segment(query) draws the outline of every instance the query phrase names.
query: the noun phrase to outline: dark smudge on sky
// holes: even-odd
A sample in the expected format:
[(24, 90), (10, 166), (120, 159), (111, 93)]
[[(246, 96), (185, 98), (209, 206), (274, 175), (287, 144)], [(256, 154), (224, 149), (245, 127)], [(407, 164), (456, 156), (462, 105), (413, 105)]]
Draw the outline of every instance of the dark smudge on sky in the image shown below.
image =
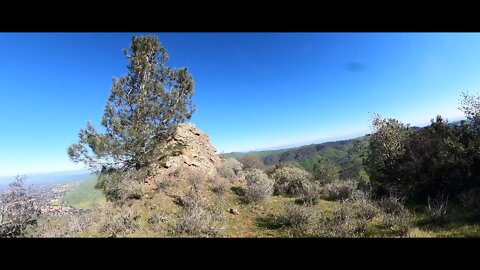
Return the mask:
[(365, 68), (363, 63), (359, 62), (349, 62), (346, 64), (346, 68), (348, 71), (357, 72), (363, 71), (364, 69)]

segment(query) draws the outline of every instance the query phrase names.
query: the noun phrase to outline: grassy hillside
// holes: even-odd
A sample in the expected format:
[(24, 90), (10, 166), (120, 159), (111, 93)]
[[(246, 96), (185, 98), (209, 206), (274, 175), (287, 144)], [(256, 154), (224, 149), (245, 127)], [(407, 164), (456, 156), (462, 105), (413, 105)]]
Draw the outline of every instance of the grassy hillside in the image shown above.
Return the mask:
[(224, 156), (227, 157), (239, 158), (246, 155), (251, 155), (256, 156), (262, 159), (263, 159), (267, 156), (283, 153), (296, 148), (290, 148), (286, 149), (281, 149), (275, 150), (261, 151), (241, 152), (237, 152), (225, 153)]
[[(224, 228), (219, 237), (312, 237), (312, 231), (306, 231), (306, 235), (296, 234), (294, 226), (282, 226), (277, 223), (278, 217), (284, 215), (286, 205), (299, 205), (296, 198), (287, 196), (272, 196), (261, 203), (247, 203), (241, 198), (246, 187), (244, 183), (229, 183), (225, 193), (221, 195), (211, 191), (211, 183), (207, 182), (202, 193), (209, 205), (215, 205), (220, 209), (224, 224)], [(132, 205), (114, 210), (106, 204), (108, 211), (94, 213), (95, 223), (86, 227), (83, 232), (75, 237), (110, 237), (107, 232), (99, 233), (98, 230), (111, 222), (115, 228), (122, 228), (132, 222), (130, 214), (135, 213), (140, 215), (134, 220), (138, 226), (131, 232), (127, 233), (123, 231), (116, 236), (121, 237), (181, 237), (182, 235), (171, 234), (183, 213), (182, 206), (178, 202), (178, 198), (186, 192), (188, 184), (181, 181), (174, 181), (167, 185), (163, 186), (156, 192), (147, 197), (133, 201)], [(452, 211), (447, 216), (446, 222), (440, 224), (430, 221), (420, 208), (417, 212), (413, 210), (412, 225), (405, 237), (480, 237), (480, 226), (479, 222), (469, 220), (462, 216), (460, 211)], [(355, 209), (352, 202), (344, 203), (323, 198), (317, 204), (307, 208), (310, 213), (316, 213), (320, 216), (332, 217), (343, 206), (350, 206)], [(392, 232), (391, 228), (383, 226), (379, 215), (367, 223), (362, 237), (396, 237)], [(59, 218), (40, 220), (40, 225), (49, 232), (69, 222), (64, 216)], [(90, 178), (75, 190), (80, 194), (79, 190), (92, 190), (94, 181)], [(123, 217), (126, 223), (114, 223), (119, 217)], [(238, 215), (231, 214), (228, 210), (232, 208), (238, 210)], [(152, 222), (156, 216), (162, 217), (158, 221)], [(40, 235), (50, 235), (45, 233)]]
[(105, 198), (101, 191), (97, 189), (95, 189), (95, 185), (97, 181), (97, 175), (90, 175), (90, 176), (73, 187), (65, 196), (60, 203), (78, 208), (84, 208), (88, 209), (93, 207), (96, 204), (100, 204), (105, 202)]
[[(281, 162), (290, 163), (295, 163), (302, 167), (308, 171), (312, 171), (314, 163), (321, 157), (325, 157), (338, 167), (338, 169), (342, 178), (355, 178), (363, 172), (362, 159), (362, 151), (361, 146), (366, 144), (367, 136), (363, 136), (357, 138), (346, 140), (307, 145), (294, 148), (282, 149), (266, 151), (238, 152), (227, 153), (223, 156), (238, 158), (247, 155), (253, 155), (262, 159), (265, 165), (274, 165)], [(409, 128), (415, 132), (423, 128), (414, 126)], [(461, 121), (455, 121), (448, 124), (459, 125)]]
[(263, 151), (244, 153), (235, 152), (226, 154), (224, 155), (237, 158), (247, 154), (255, 155), (262, 159), (266, 165), (274, 165), (281, 162), (291, 163), (295, 163), (309, 171), (311, 171), (315, 163), (320, 157), (324, 157), (328, 159), (337, 166), (343, 178), (356, 178), (363, 169), (362, 165), (361, 146), (365, 141), (367, 137), (363, 136), (358, 138), (333, 142), (329, 142), (318, 144), (313, 144), (295, 148), (274, 150), (272, 151)]

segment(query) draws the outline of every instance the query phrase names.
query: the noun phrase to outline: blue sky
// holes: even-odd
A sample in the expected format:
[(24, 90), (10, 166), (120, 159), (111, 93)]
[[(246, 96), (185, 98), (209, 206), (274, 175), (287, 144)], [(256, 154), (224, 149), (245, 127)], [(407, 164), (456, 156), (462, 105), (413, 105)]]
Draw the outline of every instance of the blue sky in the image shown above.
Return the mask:
[[(219, 152), (242, 151), (353, 137), (369, 132), (371, 116), (374, 112), (415, 125), (424, 125), (438, 113), (452, 120), (460, 118), (462, 114), (457, 108), (461, 91), (479, 92), (480, 86), (480, 34), (394, 33), (156, 33), (170, 55), (169, 65), (176, 67), (187, 66), (194, 77), (196, 112), (191, 121), (208, 134)], [(121, 50), (129, 46), (132, 33), (0, 33), (0, 176), (28, 173), (58, 171), (82, 168), (69, 160), (66, 151), (68, 146), (77, 141), (78, 132), (90, 119), (98, 128), (113, 78), (126, 74), (127, 61)]]

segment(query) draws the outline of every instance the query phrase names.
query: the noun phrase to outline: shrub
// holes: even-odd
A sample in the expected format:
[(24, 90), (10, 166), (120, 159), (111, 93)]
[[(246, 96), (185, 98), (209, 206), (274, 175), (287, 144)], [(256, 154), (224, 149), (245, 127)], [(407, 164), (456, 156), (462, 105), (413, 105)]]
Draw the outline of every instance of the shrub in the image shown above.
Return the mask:
[(405, 198), (394, 196), (391, 196), (387, 197), (382, 197), (378, 203), (379, 207), (385, 212), (389, 214), (400, 214), (406, 211), (407, 211), (404, 204), (405, 200)]
[(120, 183), (121, 199), (124, 202), (128, 200), (134, 199), (137, 200), (141, 198), (145, 193), (145, 189), (144, 184), (137, 181), (134, 181), (130, 180), (128, 181), (124, 181)]
[(241, 174), (244, 165), (234, 158), (228, 158), (223, 160), (222, 160), (221, 164), (217, 167), (217, 171), (220, 176), (226, 178), (232, 182), (242, 175)]
[(311, 181), (311, 176), (308, 172), (303, 169), (295, 167), (282, 167), (275, 170), (272, 176), (275, 180), (274, 191), (275, 194), (286, 194), (295, 196), (303, 193), (306, 188), (307, 183)]
[(293, 204), (287, 204), (284, 209), (284, 213), (276, 217), (275, 221), (275, 225), (292, 228), (295, 235), (304, 235), (308, 233), (312, 229), (312, 225), (315, 219), (315, 213), (313, 209), (309, 209), (309, 207)]
[(175, 233), (186, 235), (204, 237), (215, 237), (219, 235), (223, 227), (223, 221), (222, 212), (219, 208), (209, 209), (203, 208), (205, 207), (196, 206), (194, 207), (189, 207), (185, 208), (183, 213), (180, 218), (175, 229)]
[(260, 169), (260, 170), (264, 168), (264, 164), (262, 160), (258, 157), (253, 155), (247, 155), (240, 157), (238, 160), (243, 164), (243, 168), (246, 169)]
[(407, 211), (396, 214), (392, 213), (384, 213), (381, 215), (382, 225), (390, 231), (388, 232), (394, 236), (407, 236), (409, 231), (413, 226), (412, 215)]
[(364, 203), (371, 202), (371, 193), (367, 191), (358, 189), (355, 190), (354, 189), (350, 196), (349, 200), (350, 200), (357, 203)]
[(148, 224), (150, 229), (156, 232), (163, 232), (164, 230), (164, 226), (170, 219), (170, 218), (167, 214), (162, 211), (154, 211), (147, 220)]
[(335, 165), (334, 165), (329, 161), (326, 158), (320, 157), (313, 167), (313, 175), (315, 179), (315, 181), (318, 181), (322, 183), (322, 184), (326, 184), (334, 182), (339, 180), (339, 175), (338, 170)]
[(108, 201), (114, 201), (124, 203), (131, 199), (139, 199), (144, 194), (143, 185), (143, 180), (147, 177), (148, 173), (148, 169), (142, 169), (138, 170), (132, 169), (124, 172), (112, 170), (108, 172), (102, 172), (99, 176), (96, 188), (102, 189)]
[(353, 181), (349, 180), (345, 180), (347, 181), (336, 181), (326, 185), (324, 188), (323, 192), (327, 199), (330, 200), (336, 201), (338, 200), (343, 201), (349, 199), (352, 195), (357, 189), (357, 183)]
[(378, 203), (378, 205), (382, 211), (380, 215), (382, 226), (388, 229), (390, 234), (397, 236), (406, 236), (411, 228), (413, 227), (413, 222), (411, 213), (405, 208), (404, 201), (406, 199), (393, 196), (382, 198)]
[(223, 222), (222, 213), (220, 208), (207, 208), (199, 192), (198, 192), (192, 187), (182, 199), (184, 210), (176, 225), (175, 232), (182, 235), (199, 236), (205, 237), (218, 235), (223, 227)]
[(245, 176), (247, 183), (247, 188), (245, 194), (245, 199), (249, 202), (260, 202), (271, 196), (273, 191), (274, 181), (270, 178), (263, 172), (257, 169), (252, 169), (254, 170), (247, 171)]
[(33, 225), (36, 224), (36, 217), (40, 214), (40, 210), (36, 205), (34, 199), (30, 193), (30, 189), (24, 187), (23, 184), (26, 178), (25, 176), (23, 177), (17, 176), (14, 181), (10, 183), (9, 187), (0, 197), (0, 237), (21, 237), (25, 236), (25, 231), (29, 225)]
[(85, 233), (92, 223), (92, 221), (89, 215), (87, 214), (77, 214), (71, 216), (67, 224), (67, 232), (68, 232), (67, 236), (74, 236), (80, 234)]
[(370, 200), (368, 194), (358, 190), (353, 193), (354, 195), (348, 201), (346, 200), (341, 202), (341, 206), (333, 212), (332, 216), (321, 215), (316, 224), (316, 235), (323, 237), (361, 237), (365, 236), (369, 223), (376, 217), (381, 214), (381, 211), (377, 205)]
[(120, 234), (130, 234), (134, 232), (139, 226), (138, 222), (139, 214), (134, 211), (131, 207), (123, 207), (110, 202), (108, 202), (104, 205), (99, 208), (100, 213), (101, 214), (97, 215), (98, 220), (96, 222), (99, 228), (99, 232), (107, 235), (111, 237), (115, 237)]
[(228, 181), (226, 178), (222, 177), (216, 177), (212, 179), (212, 185), (213, 183), (212, 190), (215, 192), (219, 194), (224, 194), (228, 189)]
[(467, 192), (463, 192), (458, 195), (458, 199), (463, 209), (473, 213), (477, 215), (480, 214), (480, 188), (475, 188), (477, 189), (472, 189)]
[(433, 220), (439, 222), (440, 222), (444, 221), (447, 213), (448, 207), (448, 196), (443, 193), (439, 193), (434, 199), (430, 198), (430, 196), (428, 196), (427, 201), (427, 206), (425, 207), (425, 211), (428, 216)]
[(194, 208), (203, 205), (203, 200), (201, 192), (200, 192), (196, 190), (192, 187), (186, 191), (184, 195), (180, 197), (180, 205), (184, 207), (185, 208)]
[(201, 172), (197, 170), (188, 170), (184, 172), (186, 175), (187, 180), (190, 185), (190, 186), (196, 193), (200, 193), (203, 191), (206, 178), (206, 176)]
[(272, 176), (272, 175), (276, 170), (287, 167), (291, 167), (304, 168), (295, 163), (289, 162), (279, 162), (274, 165), (270, 165), (266, 166), (263, 170), (267, 175)]
[(307, 182), (304, 187), (302, 191), (302, 197), (301, 201), (309, 205), (314, 205), (318, 203), (318, 200), (320, 196), (321, 196), (323, 191), (323, 187), (317, 182)]
[[(381, 209), (364, 195), (358, 195), (354, 197), (353, 198), (353, 207), (356, 211), (357, 216), (367, 220), (368, 221), (372, 220), (375, 217), (380, 214), (381, 214)], [(360, 194), (365, 194), (363, 193), (357, 193)]]
[(317, 229), (316, 234), (322, 237), (359, 237), (363, 236), (367, 227), (368, 223), (370, 219), (368, 214), (367, 216), (360, 211), (356, 210), (350, 205), (346, 203), (342, 203), (341, 207), (333, 212), (333, 217), (330, 218), (325, 216), (322, 216), (317, 225)]

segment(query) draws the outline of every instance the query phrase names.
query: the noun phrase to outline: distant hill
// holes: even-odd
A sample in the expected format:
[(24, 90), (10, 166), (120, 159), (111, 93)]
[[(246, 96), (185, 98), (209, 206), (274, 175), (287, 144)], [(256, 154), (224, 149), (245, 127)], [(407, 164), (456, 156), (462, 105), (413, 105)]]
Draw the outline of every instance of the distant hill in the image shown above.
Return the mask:
[(260, 151), (240, 152), (235, 152), (227, 153), (223, 154), (223, 156), (228, 157), (239, 158), (246, 155), (252, 155), (257, 156), (262, 159), (265, 157), (270, 155), (282, 153), (296, 148), (288, 148), (286, 149), (270, 150)]
[[(320, 156), (328, 159), (337, 166), (342, 178), (357, 178), (363, 169), (364, 170), (362, 163), (362, 154), (361, 145), (366, 144), (367, 136), (360, 137), (346, 140), (335, 141), (316, 144), (311, 144), (293, 148), (265, 151), (237, 152), (227, 153), (223, 156), (230, 157), (239, 158), (245, 155), (253, 155), (262, 159), (265, 165), (274, 165), (281, 162), (290, 163), (294, 163), (304, 168), (308, 171), (312, 171), (313, 166)], [(424, 127), (413, 126), (409, 128), (416, 132)], [(451, 125), (459, 125), (462, 121), (456, 121), (448, 123)]]
[(274, 165), (281, 162), (290, 163), (295, 163), (309, 171), (313, 170), (313, 166), (319, 157), (324, 157), (330, 160), (339, 169), (340, 175), (344, 178), (356, 178), (362, 169), (363, 170), (360, 145), (366, 140), (366, 136), (362, 136), (362, 137), (346, 140), (316, 144), (312, 144), (293, 148), (268, 151), (257, 151), (245, 153), (235, 152), (226, 154), (224, 156), (238, 158), (245, 155), (255, 155), (262, 159), (265, 165)]

